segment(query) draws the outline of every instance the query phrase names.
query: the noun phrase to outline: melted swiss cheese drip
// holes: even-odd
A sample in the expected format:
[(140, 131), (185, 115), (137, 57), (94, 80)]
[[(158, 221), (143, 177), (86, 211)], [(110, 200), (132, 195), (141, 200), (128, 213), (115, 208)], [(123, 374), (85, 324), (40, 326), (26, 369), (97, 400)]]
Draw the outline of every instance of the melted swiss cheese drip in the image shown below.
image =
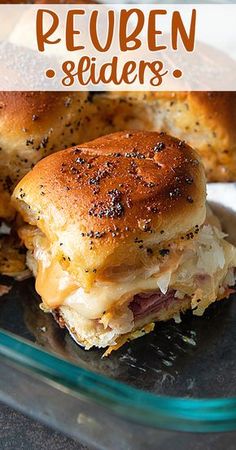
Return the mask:
[[(186, 286), (186, 276), (182, 278), (182, 281), (175, 286), (175, 282), (178, 282), (178, 273), (181, 269), (183, 262), (182, 257), (188, 256), (192, 243), (187, 241), (184, 245), (183, 255), (177, 251), (177, 253), (173, 252), (169, 255), (161, 266), (156, 266), (156, 272), (151, 277), (145, 269), (137, 276), (136, 272), (131, 273), (125, 278), (108, 283), (96, 282), (89, 292), (85, 292), (78, 284), (69, 273), (63, 270), (52, 250), (41, 234), (33, 242), (35, 248), (33, 257), (32, 266), (36, 265), (35, 276), (36, 274), (36, 289), (48, 309), (55, 309), (63, 305), (68, 306), (75, 310), (82, 316), (87, 319), (99, 319), (106, 312), (121, 306), (124, 303), (132, 300), (133, 296), (138, 293), (160, 289), (164, 294), (170, 284), (173, 289), (178, 289), (190, 295), (194, 294), (195, 289), (190, 279)], [(228, 267), (234, 267), (236, 264), (236, 249), (224, 240), (216, 238), (215, 233), (211, 238), (217, 240), (222, 246), (221, 250), (224, 257), (224, 265), (218, 273), (221, 279), (219, 283), (226, 274)], [(190, 260), (186, 259), (187, 266), (191, 263), (196, 268), (196, 263), (195, 259), (197, 255), (196, 248)], [(217, 291), (219, 287), (216, 273), (213, 278), (209, 277), (209, 283), (214, 284)], [(167, 284), (165, 279), (163, 282), (163, 278), (169, 278)], [(203, 289), (207, 292), (206, 284)], [(209, 267), (205, 267), (206, 273)]]
[(57, 308), (63, 304), (66, 298), (72, 294), (78, 289), (78, 286), (65, 271), (63, 271), (60, 265), (56, 260), (52, 260), (49, 266), (46, 266), (43, 261), (38, 260), (37, 263), (37, 271), (36, 282), (35, 286), (38, 293), (42, 298), (44, 303), (51, 309)]

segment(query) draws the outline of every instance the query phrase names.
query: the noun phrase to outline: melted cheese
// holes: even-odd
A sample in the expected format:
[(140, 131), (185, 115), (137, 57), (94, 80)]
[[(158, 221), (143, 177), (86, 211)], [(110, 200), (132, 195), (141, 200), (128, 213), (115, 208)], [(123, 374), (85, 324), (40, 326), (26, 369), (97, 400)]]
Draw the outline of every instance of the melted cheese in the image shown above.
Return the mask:
[(63, 271), (59, 263), (54, 258), (47, 267), (43, 261), (39, 260), (37, 264), (36, 289), (39, 294), (42, 298), (44, 302), (50, 309), (54, 309), (60, 306), (64, 303), (66, 298), (70, 297), (73, 293), (78, 291), (78, 284), (72, 280), (70, 276), (67, 272)]
[[(37, 259), (36, 280), (36, 290), (41, 297), (45, 306), (49, 309), (54, 309), (62, 305), (66, 305), (78, 311), (83, 317), (91, 319), (99, 318), (109, 309), (114, 305), (120, 305), (137, 293), (150, 290), (154, 290), (158, 288), (158, 279), (162, 272), (160, 270), (160, 275), (156, 277), (145, 278), (144, 273), (142, 277), (138, 277), (135, 273), (126, 278), (123, 282), (107, 283), (95, 283), (89, 292), (85, 292), (73, 279), (68, 272), (64, 271), (56, 259), (54, 258), (49, 262), (44, 259)], [(33, 265), (28, 258), (28, 262), (32, 269)], [(41, 250), (41, 258), (44, 255)], [(157, 266), (156, 271), (160, 269)]]
[(159, 289), (165, 294), (169, 287), (176, 289), (184, 295), (193, 295), (200, 286), (202, 290), (202, 297), (205, 303), (215, 301), (219, 288), (223, 284), (229, 268), (236, 266), (236, 248), (225, 241), (219, 231), (207, 225), (200, 232), (198, 238), (185, 244), (181, 252), (174, 248), (161, 266), (157, 266), (151, 271), (152, 275), (150, 277), (150, 269), (131, 273), (122, 279), (105, 282), (96, 281), (89, 292), (85, 292), (68, 272), (63, 270), (52, 250), (47, 245), (40, 245), (40, 240), (37, 236), (37, 245), (33, 257), (36, 262), (36, 290), (42, 298), (45, 306), (51, 310), (63, 305), (69, 307), (87, 319), (99, 319), (108, 310), (120, 308), (122, 304), (130, 300), (137, 293)]

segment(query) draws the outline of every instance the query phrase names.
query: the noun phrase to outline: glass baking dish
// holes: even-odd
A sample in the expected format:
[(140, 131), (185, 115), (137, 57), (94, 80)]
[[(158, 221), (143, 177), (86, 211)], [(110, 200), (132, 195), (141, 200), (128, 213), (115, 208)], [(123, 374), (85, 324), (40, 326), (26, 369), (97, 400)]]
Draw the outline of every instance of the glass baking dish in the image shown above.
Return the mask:
[[(85, 351), (77, 345), (64, 330), (60, 329), (51, 316), (42, 312), (38, 307), (38, 298), (33, 286), (33, 279), (13, 283), (12, 291), (0, 298), (0, 346), (1, 368), (0, 399), (36, 418), (87, 444), (92, 448), (110, 449), (186, 449), (229, 448), (236, 436), (236, 295), (211, 306), (201, 318), (195, 317), (190, 313), (186, 314), (180, 324), (172, 322), (158, 324), (154, 332), (142, 338), (127, 344), (108, 358), (101, 358), (102, 352), (98, 350)], [(224, 227), (232, 240), (236, 240), (236, 208), (234, 204), (236, 184), (220, 184), (208, 186), (208, 194), (213, 206), (223, 219)], [(12, 284), (11, 280), (3, 278), (4, 283)]]

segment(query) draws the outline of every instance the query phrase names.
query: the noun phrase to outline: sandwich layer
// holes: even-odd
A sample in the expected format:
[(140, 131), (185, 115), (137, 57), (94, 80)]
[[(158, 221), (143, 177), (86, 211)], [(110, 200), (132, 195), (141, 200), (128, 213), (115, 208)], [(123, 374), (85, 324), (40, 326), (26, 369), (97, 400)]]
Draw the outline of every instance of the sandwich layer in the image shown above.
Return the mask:
[(170, 137), (163, 133), (128, 131), (113, 134), (54, 154), (39, 162), (33, 170), (19, 183), (14, 192), (12, 201), (25, 223), (19, 229), (19, 235), (28, 249), (28, 264), (36, 278), (36, 288), (42, 299), (42, 309), (53, 312), (61, 324), (65, 324), (77, 341), (88, 349), (92, 346), (116, 348), (128, 339), (152, 330), (154, 321), (178, 317), (180, 313), (191, 307), (195, 314), (202, 314), (209, 304), (230, 294), (235, 283), (236, 249), (225, 240), (218, 221), (209, 210), (206, 217), (206, 199), (204, 170), (195, 152), (183, 142)]
[[(43, 301), (43, 309), (47, 311), (56, 311), (58, 316), (75, 336), (77, 341), (88, 348), (94, 345), (101, 347), (114, 346), (125, 337), (157, 320), (167, 320), (174, 317), (178, 321), (180, 313), (193, 308), (193, 314), (202, 315), (207, 307), (216, 300), (226, 297), (230, 294), (235, 283), (236, 249), (224, 239), (225, 235), (212, 223), (212, 216), (208, 216), (203, 226), (196, 232), (187, 235), (169, 245), (165, 255), (160, 259), (154, 257), (148, 266), (122, 274), (112, 273), (106, 281), (97, 280), (88, 292), (83, 289), (75, 278), (66, 271), (62, 269), (53, 257), (53, 250), (43, 246), (45, 239), (37, 230), (31, 240), (31, 249), (28, 253), (28, 265), (34, 273), (36, 278), (36, 288)], [(30, 231), (20, 230), (24, 234)]]

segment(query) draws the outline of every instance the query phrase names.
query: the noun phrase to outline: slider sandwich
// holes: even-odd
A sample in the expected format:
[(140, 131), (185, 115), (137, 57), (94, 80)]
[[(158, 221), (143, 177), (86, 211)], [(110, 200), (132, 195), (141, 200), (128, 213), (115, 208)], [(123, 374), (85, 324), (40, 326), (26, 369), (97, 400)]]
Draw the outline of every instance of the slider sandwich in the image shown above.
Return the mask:
[(195, 151), (186, 144), (163, 133), (134, 131), (115, 133), (76, 147), (58, 152), (43, 159), (20, 182), (14, 191), (12, 201), (22, 218), (23, 225), (19, 229), (19, 235), (28, 250), (27, 262), (36, 279), (36, 289), (42, 299), (42, 307), (45, 311), (52, 312), (61, 325), (65, 325), (78, 343), (88, 349), (94, 346), (108, 348), (106, 354), (122, 345), (128, 340), (138, 337), (153, 330), (155, 322), (179, 318), (180, 313), (190, 309), (200, 316), (211, 303), (229, 296), (235, 283), (236, 248), (225, 240), (218, 221), (206, 206), (206, 187), (203, 167)]

